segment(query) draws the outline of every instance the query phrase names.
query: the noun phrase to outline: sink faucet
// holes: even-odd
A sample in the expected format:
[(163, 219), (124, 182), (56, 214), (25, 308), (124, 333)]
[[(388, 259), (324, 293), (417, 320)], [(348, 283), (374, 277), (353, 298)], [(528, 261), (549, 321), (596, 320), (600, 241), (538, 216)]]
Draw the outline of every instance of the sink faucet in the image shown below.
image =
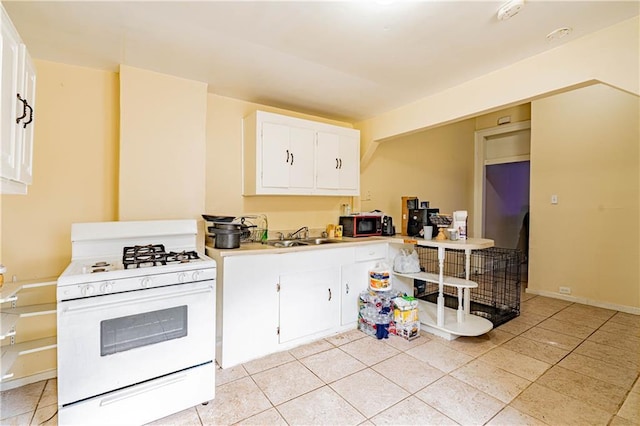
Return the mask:
[(288, 234), (288, 238), (290, 239), (299, 238), (297, 239), (303, 238), (307, 238), (309, 230), (307, 226), (304, 226), (292, 233)]

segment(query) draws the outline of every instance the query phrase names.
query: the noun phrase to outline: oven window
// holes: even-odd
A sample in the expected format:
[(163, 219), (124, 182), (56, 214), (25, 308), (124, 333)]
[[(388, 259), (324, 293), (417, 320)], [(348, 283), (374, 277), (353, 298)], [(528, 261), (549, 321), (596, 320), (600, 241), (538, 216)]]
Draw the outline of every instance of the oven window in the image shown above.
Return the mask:
[(143, 313), (101, 321), (101, 357), (132, 349), (183, 337), (187, 335), (187, 305)]

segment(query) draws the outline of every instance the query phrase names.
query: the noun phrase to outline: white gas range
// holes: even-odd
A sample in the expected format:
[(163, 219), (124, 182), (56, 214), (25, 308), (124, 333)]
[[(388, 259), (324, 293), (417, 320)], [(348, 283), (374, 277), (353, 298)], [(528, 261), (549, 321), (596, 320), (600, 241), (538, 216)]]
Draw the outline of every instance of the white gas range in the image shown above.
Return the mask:
[(110, 222), (72, 224), (72, 261), (59, 278), (57, 287), (58, 315), (58, 398), (59, 424), (143, 424), (210, 400), (214, 398), (215, 382), (214, 352), (215, 348), (215, 288), (216, 262), (196, 250), (197, 224), (195, 220)]

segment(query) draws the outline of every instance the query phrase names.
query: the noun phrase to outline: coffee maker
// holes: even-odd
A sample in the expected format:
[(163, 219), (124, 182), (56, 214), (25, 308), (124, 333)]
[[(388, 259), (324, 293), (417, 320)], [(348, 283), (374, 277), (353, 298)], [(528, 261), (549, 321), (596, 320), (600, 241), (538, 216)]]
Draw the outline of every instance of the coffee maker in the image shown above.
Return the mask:
[(395, 235), (395, 227), (393, 223), (392, 217), (384, 215), (382, 221), (382, 235), (385, 236), (391, 236)]
[(423, 226), (433, 226), (433, 233), (432, 237), (436, 236), (438, 232), (438, 227), (430, 221), (430, 216), (439, 213), (439, 208), (416, 208), (408, 210), (407, 236), (422, 236)]

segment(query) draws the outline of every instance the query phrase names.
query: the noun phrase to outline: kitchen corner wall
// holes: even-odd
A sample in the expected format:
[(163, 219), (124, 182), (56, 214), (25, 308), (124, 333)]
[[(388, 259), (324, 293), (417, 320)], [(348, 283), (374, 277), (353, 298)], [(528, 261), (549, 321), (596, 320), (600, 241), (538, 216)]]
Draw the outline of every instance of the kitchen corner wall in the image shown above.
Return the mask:
[[(636, 313), (640, 313), (640, 168), (640, 97), (601, 84), (597, 84), (532, 102), (530, 258), (529, 289), (541, 293), (558, 294), (560, 286), (571, 288), (571, 296), (590, 303), (629, 307)], [(551, 204), (550, 199), (553, 194), (558, 196), (558, 205)]]
[(361, 172), (361, 209), (365, 211), (377, 208), (389, 214), (394, 220), (397, 232), (401, 233), (401, 196), (416, 196), (422, 201), (430, 201), (430, 207), (438, 207), (442, 213), (450, 214), (455, 210), (469, 210), (472, 214), (473, 200), (473, 173), (475, 120), (469, 119), (460, 122), (392, 139), (381, 143), (366, 166)]
[(2, 195), (1, 228), (2, 262), (7, 268), (6, 281), (15, 276), (20, 280), (54, 277), (60, 274), (69, 263), (71, 254), (70, 233), (72, 222), (113, 221), (117, 218), (118, 110), (118, 73), (35, 60), (37, 76), (37, 97), (35, 113), (34, 168), (33, 184), (29, 186), (27, 195)]

